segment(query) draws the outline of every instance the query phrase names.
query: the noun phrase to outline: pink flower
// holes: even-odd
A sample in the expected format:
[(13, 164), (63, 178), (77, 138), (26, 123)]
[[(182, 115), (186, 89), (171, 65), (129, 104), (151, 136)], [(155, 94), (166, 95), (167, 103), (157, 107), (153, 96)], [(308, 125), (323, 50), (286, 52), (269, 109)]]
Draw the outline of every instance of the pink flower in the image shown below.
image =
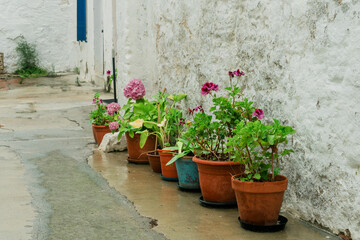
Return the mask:
[(244, 72), (239, 70), (238, 68), (237, 70), (232, 73), (237, 76), (242, 76), (246, 74)]
[(261, 120), (262, 119), (265, 117), (263, 113), (263, 110), (261, 109), (256, 109), (252, 114), (252, 116), (256, 117)]
[(207, 82), (202, 86), (201, 90), (201, 94), (205, 96), (206, 95), (210, 93), (212, 91), (218, 91), (218, 85), (211, 82)]
[(99, 103), (103, 103), (103, 100), (101, 99), (100, 98)]
[(109, 126), (109, 129), (112, 131), (114, 131), (118, 129), (119, 127), (119, 123), (115, 121), (113, 122), (111, 122)]
[(121, 107), (118, 103), (113, 102), (111, 103), (108, 105), (107, 105), (106, 109), (107, 107), (107, 111), (108, 115), (112, 116), (114, 113), (119, 111)]
[(109, 70), (107, 70), (106, 74), (109, 75), (111, 74), (111, 71)]
[(135, 100), (143, 98), (145, 95), (145, 88), (141, 80), (139, 79), (133, 79), (124, 89), (124, 94), (126, 98), (131, 98)]

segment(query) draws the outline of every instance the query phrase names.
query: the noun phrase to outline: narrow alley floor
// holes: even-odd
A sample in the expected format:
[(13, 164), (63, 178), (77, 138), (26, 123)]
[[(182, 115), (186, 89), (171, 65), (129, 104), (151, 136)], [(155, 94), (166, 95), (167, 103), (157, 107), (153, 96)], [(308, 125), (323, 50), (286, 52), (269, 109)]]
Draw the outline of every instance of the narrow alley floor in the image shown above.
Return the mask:
[[(0, 89), (0, 226), (0, 240), (34, 239), (38, 240), (47, 239), (165, 239), (163, 235), (151, 229), (150, 219), (141, 216), (135, 209), (132, 203), (114, 189), (109, 187), (105, 179), (99, 174), (93, 171), (87, 163), (87, 158), (95, 147), (87, 112), (93, 109), (92, 102), (92, 97), (99, 88), (83, 83), (81, 87), (75, 84), (76, 76), (70, 75), (57, 78), (50, 78), (26, 79), (22, 85), (15, 83), (4, 88)], [(102, 94), (102, 98), (112, 98), (111, 94)]]
[[(175, 183), (161, 180), (159, 174), (153, 173), (149, 165), (128, 164), (126, 160), (126, 152), (103, 153), (96, 150), (87, 113), (94, 108), (91, 104), (93, 94), (101, 89), (85, 82), (80, 87), (75, 84), (76, 76), (69, 75), (57, 78), (26, 79), (22, 85), (14, 84), (0, 90), (0, 239), (120, 239), (197, 239), (239, 239), (243, 240), (280, 239), (298, 240), (339, 239), (286, 215), (290, 219), (285, 231), (274, 233), (255, 233), (243, 230), (237, 220), (237, 209), (215, 209), (202, 207), (198, 199), (201, 194), (179, 191)], [(101, 93), (102, 98), (112, 98), (111, 94)]]

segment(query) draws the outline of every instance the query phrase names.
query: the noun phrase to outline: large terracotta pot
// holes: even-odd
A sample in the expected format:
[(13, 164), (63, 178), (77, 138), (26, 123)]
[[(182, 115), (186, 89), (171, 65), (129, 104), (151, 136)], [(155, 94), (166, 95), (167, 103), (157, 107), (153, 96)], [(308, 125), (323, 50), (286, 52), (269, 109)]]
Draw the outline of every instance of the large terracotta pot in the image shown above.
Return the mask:
[(96, 143), (99, 145), (100, 145), (105, 134), (110, 133), (111, 133), (111, 129), (110, 131), (109, 126), (98, 125), (92, 124), (93, 135)]
[(231, 179), (232, 175), (241, 174), (244, 170), (244, 166), (240, 163), (229, 161), (213, 161), (198, 159), (195, 155), (192, 160), (197, 163), (199, 174), (199, 179), (200, 183), (201, 191), (204, 201), (214, 203), (226, 203), (230, 204), (236, 202), (236, 197), (231, 185)]
[(263, 226), (268, 226), (275, 225), (277, 222), (283, 199), (284, 192), (287, 188), (288, 182), (288, 178), (281, 175), (277, 175), (274, 182), (244, 182), (237, 179), (236, 178), (242, 175), (232, 176), (232, 186), (236, 194), (237, 203), (239, 212), (240, 218), (243, 222), (254, 225)]
[(128, 152), (128, 161), (132, 163), (148, 163), (149, 161), (147, 155), (148, 152), (153, 151), (157, 148), (155, 148), (156, 136), (154, 135), (150, 135), (147, 139), (143, 148), (140, 148), (140, 134), (134, 134), (133, 138), (130, 137), (128, 133), (126, 133), (127, 146)]
[(177, 181), (178, 177), (177, 173), (176, 164), (174, 163), (168, 166), (165, 165), (172, 159), (173, 155), (174, 154), (170, 151), (160, 150), (158, 148), (158, 150), (160, 157), (161, 167), (162, 177), (164, 180)]
[(161, 169), (160, 156), (157, 152), (158, 151), (150, 151), (152, 152), (148, 152), (147, 154), (150, 166), (154, 172), (159, 173), (161, 173)]

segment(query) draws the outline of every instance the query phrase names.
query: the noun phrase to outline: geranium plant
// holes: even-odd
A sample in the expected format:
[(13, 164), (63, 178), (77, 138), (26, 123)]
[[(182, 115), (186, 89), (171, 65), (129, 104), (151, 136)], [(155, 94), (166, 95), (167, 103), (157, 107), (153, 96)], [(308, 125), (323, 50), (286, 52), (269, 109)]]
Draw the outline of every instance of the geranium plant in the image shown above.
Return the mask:
[[(249, 181), (251, 182), (256, 181), (260, 182), (269, 181), (274, 181), (276, 176), (280, 173), (279, 162), (279, 157), (284, 156), (294, 151), (291, 149), (279, 148), (279, 145), (288, 143), (287, 136), (295, 133), (295, 130), (288, 126), (281, 125), (280, 121), (274, 118), (272, 124), (264, 124), (259, 120), (252, 122), (247, 122), (241, 121), (233, 131), (233, 137), (229, 138), (227, 145), (229, 148), (227, 151), (232, 153), (232, 157), (234, 161), (240, 162), (245, 165), (245, 172), (240, 179), (242, 181)], [(254, 115), (260, 119), (264, 118), (263, 112), (255, 111)]]
[(100, 95), (98, 92), (94, 94), (93, 100), (93, 104), (95, 104), (97, 108), (89, 113), (89, 115), (91, 122), (92, 123), (96, 125), (102, 125), (106, 126), (112, 121), (112, 117), (107, 114), (106, 108), (104, 104), (102, 98), (101, 100)]
[(229, 78), (230, 86), (225, 88), (227, 92), (227, 96), (217, 96), (216, 93), (220, 88), (217, 84), (210, 82), (204, 84), (201, 89), (201, 94), (205, 96), (210, 95), (212, 98), (213, 105), (210, 109), (210, 115), (204, 112), (201, 107), (201, 112), (198, 108), (189, 109), (189, 113), (194, 114), (194, 119), (184, 136), (184, 138), (190, 141), (195, 148), (194, 149), (196, 155), (201, 158), (217, 161), (226, 160), (231, 160), (231, 152), (226, 152), (228, 139), (234, 135), (233, 130), (240, 121), (248, 122), (258, 119), (252, 115), (256, 109), (248, 99), (243, 97), (240, 87), (238, 87), (238, 82), (245, 73), (239, 69), (233, 72), (229, 72)]

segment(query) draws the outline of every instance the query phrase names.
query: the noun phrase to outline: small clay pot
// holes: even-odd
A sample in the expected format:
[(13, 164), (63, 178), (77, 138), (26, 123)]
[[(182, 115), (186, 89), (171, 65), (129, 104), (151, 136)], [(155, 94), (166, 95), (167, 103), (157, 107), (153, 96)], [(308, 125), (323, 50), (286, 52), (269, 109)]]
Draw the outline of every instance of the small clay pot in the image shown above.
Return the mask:
[(156, 137), (155, 135), (150, 135), (147, 139), (143, 148), (140, 148), (140, 134), (134, 134), (133, 138), (130, 137), (128, 133), (126, 133), (127, 146), (128, 152), (128, 162), (133, 163), (149, 163), (147, 153), (156, 149), (155, 147)]
[(148, 152), (147, 155), (149, 162), (150, 165), (153, 171), (157, 173), (161, 173), (161, 169), (160, 156), (157, 152), (158, 151), (150, 151), (152, 152)]
[(98, 125), (92, 124), (93, 135), (96, 143), (99, 145), (100, 145), (102, 141), (105, 134), (110, 133), (111, 133), (111, 129), (110, 131), (109, 126)]
[(174, 163), (168, 166), (165, 165), (172, 159), (174, 151), (158, 150), (160, 149), (156, 150), (159, 152), (160, 157), (161, 167), (162, 177), (165, 179), (172, 179), (174, 180), (178, 178), (176, 166), (176, 164)]
[(197, 164), (199, 173), (199, 179), (200, 183), (201, 191), (204, 201), (214, 203), (219, 203), (230, 204), (236, 202), (236, 197), (231, 185), (231, 177), (234, 175), (243, 173), (244, 169), (243, 165), (237, 162), (229, 161), (213, 161), (200, 159), (195, 156), (194, 155), (193, 160)]
[(235, 192), (237, 201), (238, 209), (241, 221), (250, 224), (260, 226), (272, 226), (277, 224), (278, 219), (283, 199), (283, 196), (288, 184), (288, 178), (281, 175), (277, 175), (274, 182), (244, 182), (237, 179), (241, 174), (232, 177), (232, 187)]

